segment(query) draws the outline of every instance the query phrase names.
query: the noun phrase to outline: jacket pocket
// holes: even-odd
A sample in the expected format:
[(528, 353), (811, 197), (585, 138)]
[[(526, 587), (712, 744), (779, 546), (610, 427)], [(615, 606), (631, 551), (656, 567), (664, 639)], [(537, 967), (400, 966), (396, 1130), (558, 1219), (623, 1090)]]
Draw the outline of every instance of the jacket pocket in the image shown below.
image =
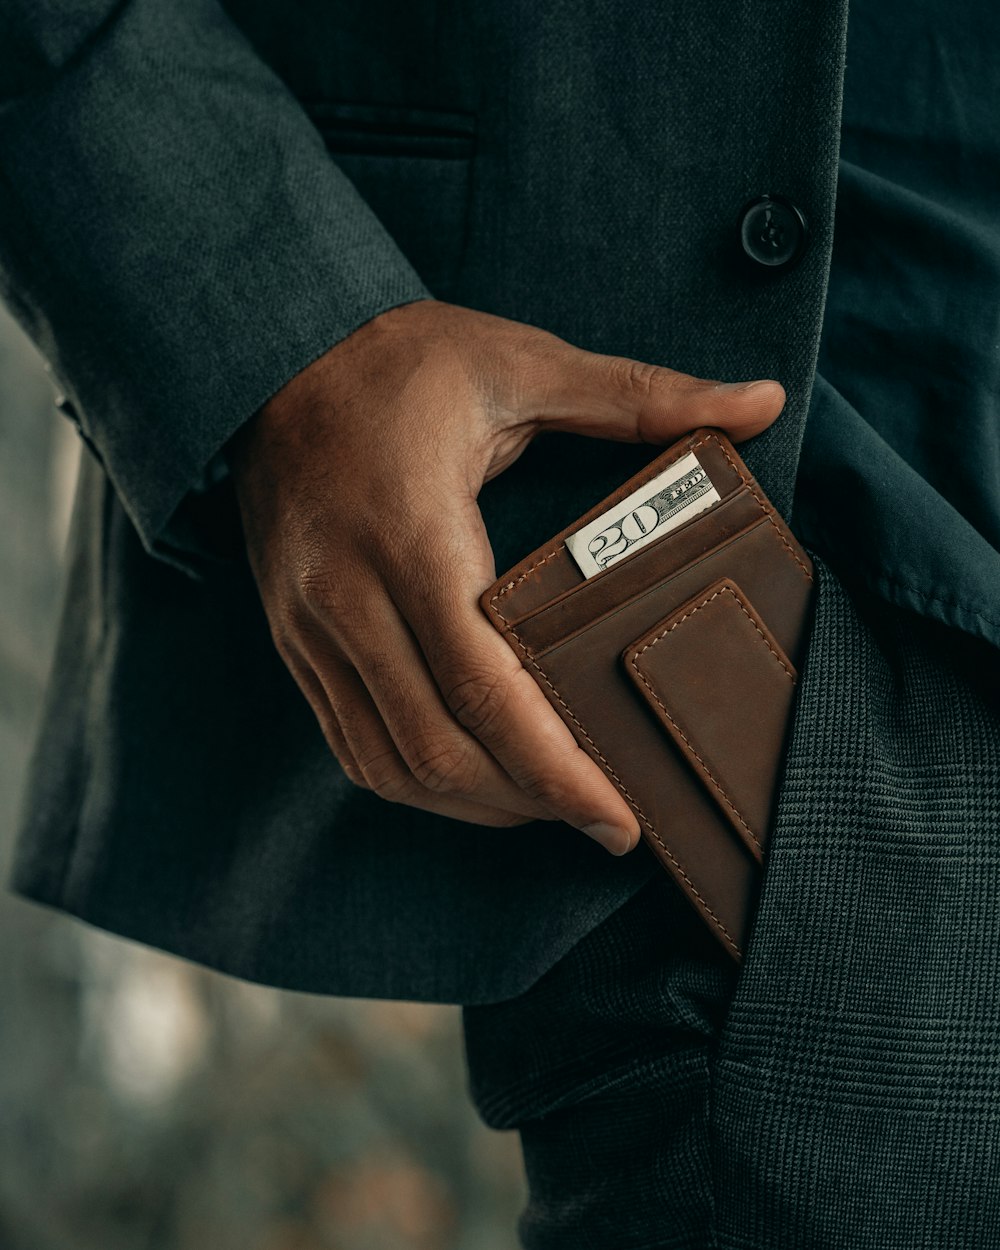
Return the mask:
[(444, 299), (452, 292), (465, 251), (475, 145), (475, 116), (468, 113), (384, 105), (322, 101), (304, 104), (335, 163), (351, 181), (434, 295)]

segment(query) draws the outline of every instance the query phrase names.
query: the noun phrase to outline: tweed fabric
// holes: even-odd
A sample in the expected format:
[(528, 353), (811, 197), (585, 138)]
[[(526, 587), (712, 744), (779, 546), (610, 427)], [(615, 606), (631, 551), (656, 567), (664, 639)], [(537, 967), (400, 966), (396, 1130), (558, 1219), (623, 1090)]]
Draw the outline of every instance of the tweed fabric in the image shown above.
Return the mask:
[(861, 612), (822, 564), (821, 593), (761, 902), (744, 967), (738, 975), (703, 941), (655, 880), (577, 946), (526, 994), (507, 1003), (465, 1009), (472, 1094), (488, 1124), (520, 1128), (532, 1194), (521, 1232), (529, 1250), (844, 1250), (972, 1250), (1000, 1244), (1000, 1158), (996, 1149), (1000, 1083), (1000, 989), (993, 968), (1000, 930), (995, 888), (1000, 872), (1000, 661), (994, 650), (904, 612), (861, 599)]

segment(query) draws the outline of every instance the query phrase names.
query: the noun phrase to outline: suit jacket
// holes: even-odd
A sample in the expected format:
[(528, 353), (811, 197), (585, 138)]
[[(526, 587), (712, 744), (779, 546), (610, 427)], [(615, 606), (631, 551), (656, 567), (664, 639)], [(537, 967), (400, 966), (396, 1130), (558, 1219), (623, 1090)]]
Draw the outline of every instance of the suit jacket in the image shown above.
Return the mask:
[[(129, 0), (11, 0), (0, 31), (0, 263), (5, 297), (43, 350), (87, 447), (76, 504), (64, 615), (26, 801), (14, 883), (18, 891), (109, 929), (251, 979), (312, 991), (479, 1002), (515, 995), (659, 869), (643, 851), (616, 862), (568, 827), (538, 823), (499, 832), (392, 805), (351, 785), (329, 754), (307, 706), (273, 649), (247, 563), (231, 540), (236, 515), (228, 486), (213, 473), (226, 440), (288, 377), (381, 310), (428, 294), (541, 326), (591, 350), (628, 355), (712, 378), (778, 377), (789, 397), (779, 422), (744, 449), (752, 471), (787, 516), (815, 368), (832, 240), (847, 0), (718, 5), (574, 0), (557, 5), (465, 0), (231, 0)], [(480, 500), (500, 570), (559, 529), (659, 450), (546, 434)], [(748, 260), (738, 241), (742, 207), (762, 193), (788, 197), (808, 224), (807, 248), (796, 265), (777, 269)]]

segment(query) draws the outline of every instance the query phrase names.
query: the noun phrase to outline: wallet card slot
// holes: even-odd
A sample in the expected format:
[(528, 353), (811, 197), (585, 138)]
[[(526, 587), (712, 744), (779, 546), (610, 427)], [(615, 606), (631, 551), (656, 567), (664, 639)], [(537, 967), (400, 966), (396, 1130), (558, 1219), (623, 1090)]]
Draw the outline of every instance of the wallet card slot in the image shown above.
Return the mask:
[(652, 546), (680, 537), (697, 521), (709, 515), (716, 517), (725, 503), (748, 488), (748, 480), (717, 430), (702, 427), (656, 457), (619, 489), (515, 566), (490, 598), (490, 610), (498, 620), (498, 627), (514, 625), (568, 593), (593, 583), (638, 558), (641, 551), (587, 580), (564, 544), (565, 539), (608, 510), (642, 483), (655, 477), (665, 468), (692, 451), (698, 456), (720, 497), (720, 503), (659, 539)]
[(644, 570), (645, 581), (638, 590), (606, 606), (585, 596), (566, 601), (560, 612), (540, 612), (517, 626), (519, 644), (538, 657), (549, 653), (612, 617), (633, 631), (621, 639), (624, 645), (699, 592), (703, 587), (726, 575), (737, 577), (794, 662), (811, 588), (811, 579), (784, 547), (779, 534), (764, 516), (735, 535), (718, 543), (709, 552), (678, 569), (658, 570), (655, 564)]
[(798, 674), (773, 635), (733, 578), (719, 579), (653, 627), (621, 652), (625, 670), (646, 705), (758, 861), (762, 861), (771, 823)]
[[(689, 692), (675, 708), (668, 689), (672, 670), (696, 671), (682, 651), (699, 645), (705, 659), (706, 622), (744, 650), (772, 642), (766, 657), (784, 656), (790, 674), (801, 661), (814, 589), (810, 561), (721, 432), (704, 429), (689, 434), (586, 514), (514, 566), (479, 596), (484, 613), (513, 649), (571, 733), (628, 802), (640, 823), (643, 839), (729, 953), (739, 960), (752, 919), (761, 880), (760, 847), (769, 817), (763, 800), (729, 758), (725, 721), (707, 726), (699, 719), (707, 703)], [(662, 468), (695, 449), (721, 497), (719, 504), (587, 580), (565, 549), (565, 539), (624, 499)], [(665, 731), (647, 696), (640, 695), (622, 660), (698, 604), (697, 610), (646, 650), (637, 664), (707, 770), (698, 773), (681, 739)], [(741, 689), (740, 661), (728, 659), (732, 689)], [(733, 804), (725, 810), (709, 771)], [(735, 601), (740, 595), (747, 613), (732, 616)], [(732, 587), (705, 603), (723, 581)], [(731, 611), (724, 619), (713, 614), (718, 606)]]
[[(587, 579), (582, 579), (522, 616), (508, 619), (508, 625), (521, 630), (533, 622), (540, 628), (543, 621), (571, 620), (587, 617), (594, 618), (648, 585), (658, 576), (657, 570), (667, 568), (679, 571), (709, 554), (722, 543), (730, 541), (762, 519), (761, 509), (748, 489), (742, 487), (707, 511), (699, 514), (675, 530)], [(551, 634), (556, 627), (545, 626), (545, 632)]]

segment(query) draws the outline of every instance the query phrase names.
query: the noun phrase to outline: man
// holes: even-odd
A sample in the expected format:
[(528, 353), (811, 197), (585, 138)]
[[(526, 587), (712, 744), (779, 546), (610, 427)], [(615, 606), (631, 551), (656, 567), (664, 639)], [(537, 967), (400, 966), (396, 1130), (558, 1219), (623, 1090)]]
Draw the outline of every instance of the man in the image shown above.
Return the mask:
[[(999, 1079), (990, 955), (1000, 934), (984, 879), (996, 861), (998, 725), (996, 671), (997, 507), (980, 458), (996, 454), (988, 421), (953, 431), (944, 461), (926, 453), (929, 412), (844, 425), (843, 390), (815, 373), (822, 327), (830, 360), (863, 286), (847, 284), (825, 324), (837, 184), (847, 4), (728, 6), (273, 4), (271, 0), (4, 5), (0, 248), (7, 297), (49, 357), (71, 415), (94, 452), (80, 482), (67, 604), (15, 876), (20, 891), (117, 931), (253, 979), (322, 992), (464, 1002), (473, 1095), (488, 1122), (520, 1127), (533, 1196), (521, 1228), (526, 1246), (952, 1247), (990, 1244), (1000, 1226), (990, 1110)], [(740, 978), (636, 842), (634, 819), (476, 610), (476, 596), (500, 571), (622, 482), (662, 443), (701, 423), (730, 430), (777, 508), (795, 519), (820, 561), (820, 594), (759, 912)]]

